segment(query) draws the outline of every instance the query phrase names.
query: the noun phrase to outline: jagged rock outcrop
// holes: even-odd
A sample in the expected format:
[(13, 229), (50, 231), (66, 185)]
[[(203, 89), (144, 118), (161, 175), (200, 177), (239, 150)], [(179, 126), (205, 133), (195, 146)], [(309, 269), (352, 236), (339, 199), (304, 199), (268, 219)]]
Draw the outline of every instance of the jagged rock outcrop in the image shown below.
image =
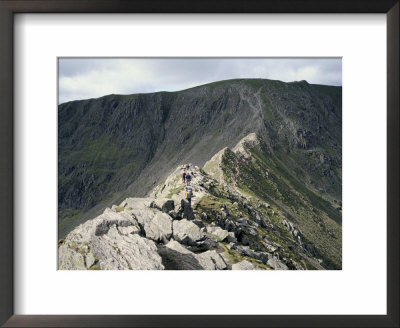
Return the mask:
[(161, 262), (161, 258), (157, 252), (157, 246), (153, 241), (140, 236), (138, 228), (139, 224), (135, 216), (132, 212), (128, 212), (116, 213), (110, 210), (106, 210), (102, 215), (79, 226), (65, 238), (59, 248), (59, 270), (85, 270), (89, 269), (116, 270), (126, 269), (141, 270), (156, 270), (164, 268)]

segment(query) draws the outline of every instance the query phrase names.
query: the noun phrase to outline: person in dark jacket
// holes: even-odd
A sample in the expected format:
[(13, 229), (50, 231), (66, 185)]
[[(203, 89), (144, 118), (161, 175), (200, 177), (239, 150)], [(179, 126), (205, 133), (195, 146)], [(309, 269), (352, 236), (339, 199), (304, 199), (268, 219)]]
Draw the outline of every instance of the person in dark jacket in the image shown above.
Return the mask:
[(191, 176), (188, 171), (185, 176), (186, 184), (188, 186), (190, 186)]

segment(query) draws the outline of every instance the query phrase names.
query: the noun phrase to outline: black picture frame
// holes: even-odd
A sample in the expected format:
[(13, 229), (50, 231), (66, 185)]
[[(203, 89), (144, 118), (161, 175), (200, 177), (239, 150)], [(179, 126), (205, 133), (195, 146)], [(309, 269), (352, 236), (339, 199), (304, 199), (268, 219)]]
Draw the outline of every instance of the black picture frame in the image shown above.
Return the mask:
[[(269, 1), (253, 0), (205, 0), (201, 1), (175, 0), (0, 0), (0, 174), (0, 324), (7, 327), (220, 327), (399, 327), (399, 141), (399, 0), (273, 0)], [(223, 315), (203, 316), (174, 315), (164, 316), (150, 315), (114, 316), (64, 315), (14, 315), (14, 305), (13, 288), (14, 284), (13, 257), (13, 225), (15, 200), (13, 180), (14, 175), (13, 148), (13, 123), (13, 18), (15, 13), (384, 13), (387, 17), (387, 243), (387, 315), (300, 315), (284, 316), (280, 315), (230, 316)]]

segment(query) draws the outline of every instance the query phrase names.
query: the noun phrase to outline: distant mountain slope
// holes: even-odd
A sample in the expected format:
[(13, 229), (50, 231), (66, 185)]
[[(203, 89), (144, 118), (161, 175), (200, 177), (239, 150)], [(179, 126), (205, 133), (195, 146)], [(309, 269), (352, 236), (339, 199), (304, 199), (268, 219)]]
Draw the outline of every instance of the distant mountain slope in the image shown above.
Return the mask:
[(189, 162), (201, 166), (212, 156), (224, 147), (233, 147), (244, 137), (253, 131), (260, 137), (278, 170), (289, 172), (291, 178), (295, 180), (298, 186), (303, 186), (321, 196), (330, 204), (340, 206), (341, 196), (341, 87), (311, 85), (304, 81), (289, 83), (259, 79), (239, 79), (213, 83), (177, 92), (163, 92), (148, 94), (122, 95), (111, 95), (95, 99), (69, 102), (59, 105), (58, 115), (59, 151), (58, 170), (59, 178), (59, 236), (63, 236), (79, 223), (101, 212), (104, 208), (129, 196), (143, 196), (152, 188), (165, 179), (179, 163)]

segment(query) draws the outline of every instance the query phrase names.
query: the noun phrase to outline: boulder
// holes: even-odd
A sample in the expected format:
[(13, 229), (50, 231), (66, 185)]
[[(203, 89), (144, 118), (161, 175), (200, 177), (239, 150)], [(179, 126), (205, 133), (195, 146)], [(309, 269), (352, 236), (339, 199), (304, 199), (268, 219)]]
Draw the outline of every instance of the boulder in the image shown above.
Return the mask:
[(92, 253), (91, 254), (90, 252), (85, 255), (85, 262), (86, 268), (90, 269), (89, 268), (94, 264), (96, 260)]
[(239, 219), (237, 220), (237, 224), (240, 226), (248, 227), (249, 225), (249, 220), (244, 218)]
[(234, 232), (229, 232), (228, 234), (227, 241), (230, 243), (237, 243), (237, 240), (235, 236)]
[(232, 249), (235, 244), (232, 242), (231, 242), (227, 245), (225, 246), (229, 249)]
[(263, 224), (262, 223), (262, 219), (258, 213), (255, 213), (253, 217), (253, 221), (257, 223), (259, 225)]
[(129, 198), (125, 201), (127, 204), (127, 208), (130, 209), (125, 211), (117, 214), (123, 214), (130, 215), (135, 218), (136, 221), (139, 225), (143, 233), (146, 237), (156, 241), (160, 241), (165, 238), (169, 239), (172, 234), (172, 221), (171, 217), (167, 214), (160, 211), (154, 208), (149, 208), (154, 199), (148, 198), (150, 199), (134, 198)]
[(227, 265), (221, 255), (219, 254), (214, 250), (210, 250), (203, 253), (197, 254), (196, 257), (200, 264), (204, 269), (205, 270), (223, 270), (227, 268)]
[(204, 252), (208, 250), (218, 250), (223, 251), (223, 248), (213, 239), (206, 236), (204, 240), (198, 241), (195, 246), (194, 244), (191, 248), (191, 250), (197, 253)]
[(185, 219), (193, 220), (194, 219), (194, 215), (193, 210), (189, 204), (189, 203), (187, 200), (183, 199), (181, 200), (181, 204), (182, 218), (187, 218)]
[(221, 229), (223, 228), (217, 227), (207, 227), (207, 232), (208, 232), (215, 236), (221, 241), (223, 241), (229, 237), (227, 236), (230, 236), (228, 231)]
[(251, 234), (253, 236), (258, 236), (258, 234), (254, 229), (250, 228), (249, 228), (248, 232), (249, 230), (249, 234)]
[(208, 251), (200, 254), (196, 254), (187, 249), (178, 242), (173, 240), (171, 240), (168, 244), (164, 246), (159, 249), (159, 253), (163, 259), (163, 263), (166, 269), (173, 270), (217, 270), (226, 269), (227, 265), (220, 255), (215, 251)]
[(174, 211), (176, 210), (172, 210), (167, 213), (174, 219), (180, 219), (180, 217), (178, 213), (179, 212)]
[(204, 228), (206, 227), (204, 223), (203, 222), (203, 221), (196, 219), (192, 221), (192, 222), (198, 226), (200, 228)]
[(149, 238), (156, 241), (160, 241), (164, 238), (169, 239), (172, 235), (172, 221), (169, 215), (161, 212), (157, 212), (150, 220), (145, 220), (143, 224), (146, 238)]
[(151, 206), (150, 205), (154, 200), (154, 198), (126, 198), (120, 205), (120, 207), (124, 207), (128, 209), (139, 209), (147, 207)]
[(238, 251), (240, 255), (244, 256), (253, 257), (253, 252), (250, 248), (249, 246), (235, 246), (234, 249)]
[(158, 209), (166, 213), (175, 209), (175, 205), (174, 200), (165, 198), (156, 198), (150, 203), (150, 207)]
[(264, 252), (253, 252), (252, 257), (260, 261), (265, 264), (266, 263), (267, 263), (269, 259), (272, 259), (272, 255), (268, 253)]
[(94, 254), (99, 260), (100, 269), (105, 270), (119, 270), (123, 269), (140, 270), (151, 270), (162, 269), (164, 268), (161, 262), (161, 258), (157, 252), (157, 248), (154, 242), (148, 239), (142, 237), (136, 234), (131, 234), (127, 236), (123, 235), (118, 235), (117, 229), (112, 228), (107, 236), (97, 237), (92, 243), (92, 247)]
[(133, 234), (138, 233), (140, 233), (140, 228), (137, 226), (132, 225), (127, 227), (119, 226), (118, 229), (119, 233), (123, 235)]
[(119, 270), (126, 269), (143, 270), (147, 269), (152, 270), (163, 269), (164, 267), (161, 262), (161, 258), (158, 254), (156, 245), (153, 241), (142, 237), (136, 232), (139, 232), (139, 225), (135, 215), (131, 212), (126, 211), (118, 213), (108, 210), (99, 216), (82, 224), (69, 233), (59, 247), (59, 270), (85, 270), (91, 268), (95, 263), (99, 269), (110, 270)]
[(253, 264), (250, 262), (246, 260), (243, 260), (243, 261), (236, 263), (232, 265), (232, 270), (257, 270), (257, 267)]
[(243, 234), (240, 241), (242, 244), (246, 246), (246, 245), (250, 245), (248, 244), (250, 243), (248, 238), (247, 236)]
[(178, 242), (172, 239), (169, 243), (164, 246), (160, 247), (158, 252), (162, 259), (162, 262), (166, 270), (204, 270), (197, 259), (195, 254), (184, 247)]
[(231, 232), (231, 231), (234, 232), (236, 228), (235, 224), (230, 220), (226, 220), (225, 222), (224, 229)]
[(188, 219), (182, 219), (184, 220), (177, 221), (173, 221), (173, 236), (175, 240), (188, 244), (192, 244), (192, 243), (201, 239), (205, 236), (204, 235), (201, 230), (197, 225), (192, 222), (187, 220)]
[(85, 260), (84, 256), (80, 253), (75, 251), (75, 250), (70, 248), (68, 243), (64, 243), (59, 247), (58, 254), (58, 269), (61, 270), (86, 270)]
[(275, 258), (272, 258), (268, 260), (267, 263), (269, 266), (276, 270), (288, 270), (288, 267), (281, 261)]

